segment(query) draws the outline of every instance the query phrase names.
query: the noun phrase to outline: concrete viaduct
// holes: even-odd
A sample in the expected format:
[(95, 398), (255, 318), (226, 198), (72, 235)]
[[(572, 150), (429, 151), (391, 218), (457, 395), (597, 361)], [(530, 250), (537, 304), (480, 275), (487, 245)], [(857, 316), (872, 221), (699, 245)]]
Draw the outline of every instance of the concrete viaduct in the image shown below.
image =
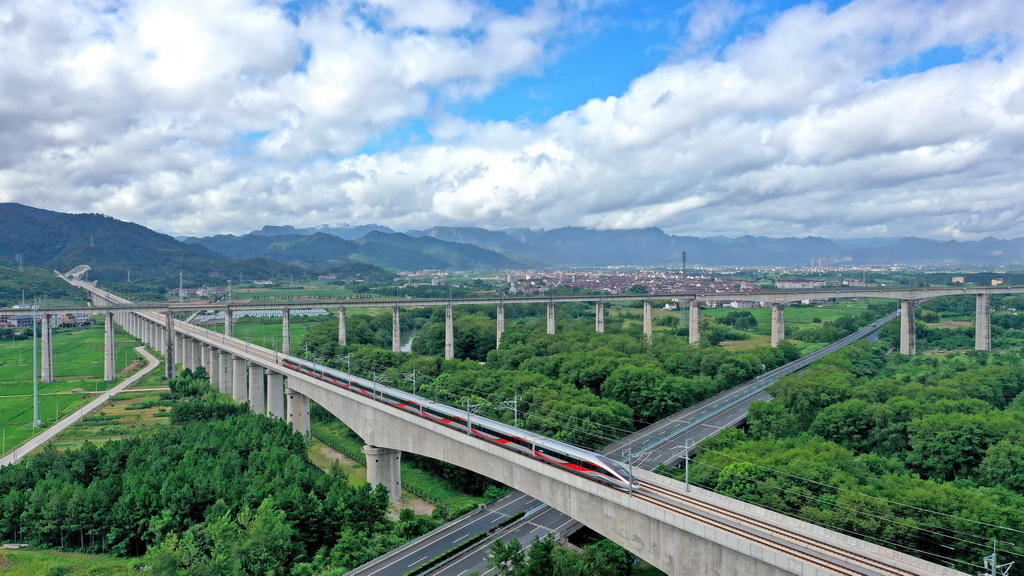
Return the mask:
[[(605, 304), (616, 302), (643, 302), (643, 335), (649, 343), (653, 337), (652, 301), (669, 300), (688, 303), (689, 342), (693, 344), (700, 343), (700, 312), (702, 305), (717, 302), (746, 301), (768, 304), (772, 307), (771, 330), (771, 346), (778, 346), (785, 337), (785, 308), (787, 304), (808, 300), (851, 298), (878, 298), (899, 300), (901, 309), (900, 352), (906, 355), (916, 355), (914, 311), (917, 302), (934, 297), (957, 295), (972, 295), (976, 297), (975, 350), (991, 350), (991, 296), (1024, 293), (1024, 287), (1016, 286), (934, 288), (908, 288), (819, 290), (764, 292), (629, 295), (579, 295), (544, 297), (505, 297), (437, 299), (323, 299), (293, 302), (251, 301), (204, 303), (167, 303), (135, 304), (128, 302), (110, 302), (91, 284), (62, 274), (62, 278), (93, 293), (93, 307), (78, 309), (61, 308), (64, 312), (77, 311), (110, 315), (127, 310), (159, 312), (169, 316), (167, 322), (174, 322), (174, 312), (215, 310), (224, 312), (224, 334), (229, 337), (233, 336), (234, 311), (280, 309), (282, 313), (282, 352), (291, 353), (290, 311), (298, 308), (323, 307), (338, 309), (338, 344), (347, 345), (346, 319), (348, 308), (390, 308), (392, 312), (392, 350), (399, 353), (401, 346), (400, 312), (402, 307), (424, 307), (445, 306), (445, 337), (444, 358), (454, 358), (454, 305), (492, 305), (496, 307), (496, 345), (500, 347), (505, 325), (505, 304), (546, 303), (547, 334), (556, 332), (556, 304), (572, 302), (591, 302), (595, 304), (595, 330), (604, 333)], [(55, 311), (43, 311), (41, 321), (43, 346), (41, 376), (43, 382), (53, 381), (53, 363), (51, 333)], [(113, 337), (113, 322), (107, 322), (107, 354), (105, 360), (105, 380), (114, 380)]]
[[(240, 403), (248, 403), (253, 412), (287, 420), (299, 433), (308, 434), (310, 402), (316, 402), (355, 431), (365, 442), (369, 482), (386, 486), (394, 499), (400, 494), (400, 454), (405, 451), (443, 460), (487, 476), (523, 492), (584, 523), (669, 574), (750, 574), (755, 576), (841, 574), (963, 574), (938, 565), (644, 471), (634, 471), (643, 486), (633, 493), (611, 488), (366, 397), (330, 385), (314, 377), (281, 366), (277, 352), (175, 319), (173, 312), (181, 307), (135, 305), (84, 282), (68, 280), (90, 292), (95, 307), (89, 311), (105, 313), (108, 350), (112, 348), (115, 323), (165, 355), (168, 377), (173, 377), (176, 363), (191, 369), (206, 366), (214, 386)], [(773, 294), (784, 304), (807, 296)], [(449, 318), (452, 305), (487, 303), (474, 300), (448, 302)], [(400, 302), (404, 305), (437, 305), (431, 301)], [(553, 301), (549, 306), (549, 329), (553, 322)], [(712, 298), (736, 299), (736, 295), (708, 297)], [(914, 298), (932, 296), (915, 292)], [(376, 304), (398, 307), (391, 302)]]

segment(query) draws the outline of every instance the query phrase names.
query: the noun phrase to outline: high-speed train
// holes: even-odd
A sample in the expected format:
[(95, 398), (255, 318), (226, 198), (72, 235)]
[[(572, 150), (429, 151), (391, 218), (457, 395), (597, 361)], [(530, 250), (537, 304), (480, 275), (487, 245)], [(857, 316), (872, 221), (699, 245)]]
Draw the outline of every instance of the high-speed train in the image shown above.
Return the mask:
[(286, 367), (334, 385), (366, 396), (507, 448), (522, 453), (583, 476), (621, 489), (638, 488), (638, 484), (623, 465), (602, 455), (534, 434), (506, 424), (475, 415), (470, 418), (467, 412), (419, 396), (297, 358), (288, 356), (281, 359), (280, 363)]

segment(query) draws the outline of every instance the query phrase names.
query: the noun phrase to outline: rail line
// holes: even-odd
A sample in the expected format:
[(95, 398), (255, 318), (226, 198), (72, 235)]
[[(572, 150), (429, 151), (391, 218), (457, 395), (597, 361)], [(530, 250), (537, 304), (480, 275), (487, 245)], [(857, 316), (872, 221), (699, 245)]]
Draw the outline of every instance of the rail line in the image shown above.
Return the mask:
[(641, 491), (633, 494), (640, 499), (670, 511), (713, 526), (718, 529), (761, 544), (768, 548), (775, 550), (838, 573), (863, 576), (867, 575), (920, 576), (919, 572), (893, 566), (873, 557), (803, 535), (794, 530), (784, 528), (769, 522), (652, 483), (641, 481)]

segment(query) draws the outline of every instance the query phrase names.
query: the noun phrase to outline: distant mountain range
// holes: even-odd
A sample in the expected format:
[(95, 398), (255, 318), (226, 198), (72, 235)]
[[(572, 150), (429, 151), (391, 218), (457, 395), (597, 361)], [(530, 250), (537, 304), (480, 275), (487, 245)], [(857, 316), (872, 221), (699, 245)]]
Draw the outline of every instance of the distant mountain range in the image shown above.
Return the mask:
[[(989, 238), (977, 241), (936, 241), (911, 237), (830, 240), (823, 238), (714, 237), (706, 238), (670, 235), (657, 228), (622, 230), (596, 230), (574, 227), (547, 230), (511, 229), (493, 231), (474, 227), (441, 227), (397, 233), (382, 226), (293, 228), (287, 226), (262, 229), (242, 237), (220, 237), (187, 240), (236, 257), (259, 257), (308, 265), (329, 261), (332, 257), (367, 262), (394, 269), (443, 269), (639, 265), (678, 266), (685, 250), (689, 265), (760, 266), (808, 266), (815, 262), (839, 265), (884, 265), (1011, 266), (1024, 264), (1024, 239), (1004, 240)], [(239, 246), (263, 246), (254, 236), (282, 245), (274, 248), (243, 250)], [(350, 238), (356, 230), (373, 229), (362, 237)], [(316, 250), (303, 251), (305, 243), (318, 246)], [(337, 237), (332, 245), (326, 236)], [(281, 234), (267, 238), (268, 233)]]
[(81, 263), (92, 267), (88, 279), (111, 283), (126, 283), (130, 277), (133, 283), (159, 287), (177, 287), (180, 272), (187, 285), (223, 285), (230, 277), (247, 279), (298, 276), (305, 274), (304, 269), (264, 259), (236, 260), (202, 246), (181, 243), (169, 236), (155, 232), (139, 225), (96, 214), (68, 214), (39, 209), (12, 203), (0, 203), (0, 259), (10, 263), (19, 254), (25, 266), (67, 272)]
[(95, 214), (67, 214), (0, 202), (0, 264), (13, 265), (18, 254), (25, 265), (66, 271), (81, 263), (93, 267), (90, 278), (110, 282), (125, 282), (131, 272), (132, 281), (168, 287), (176, 286), (180, 270), (187, 284), (222, 284), (241, 275), (242, 280), (309, 276), (316, 273), (338, 272), (365, 278), (387, 278), (385, 270), (433, 270), (510, 269), (581, 266), (593, 267), (637, 265), (680, 266), (681, 252), (686, 251), (688, 266), (809, 266), (812, 262), (853, 265), (1024, 266), (1024, 239), (937, 242), (913, 237), (834, 240), (819, 238), (716, 237), (702, 238), (670, 235), (657, 228), (626, 230), (595, 230), (573, 227), (550, 230), (509, 229), (496, 231), (472, 227), (437, 227), (400, 233), (379, 225), (301, 227), (269, 226), (242, 236), (225, 235), (177, 240), (138, 225)]

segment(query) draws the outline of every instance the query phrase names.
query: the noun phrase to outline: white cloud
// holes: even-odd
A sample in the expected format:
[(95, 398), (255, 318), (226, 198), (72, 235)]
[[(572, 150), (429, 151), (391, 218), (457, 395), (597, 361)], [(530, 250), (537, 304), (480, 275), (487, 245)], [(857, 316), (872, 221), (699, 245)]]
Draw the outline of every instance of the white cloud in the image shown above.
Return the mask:
[[(105, 3), (11, 0), (0, 9), (0, 199), (68, 211), (100, 211), (176, 234), (240, 233), (271, 223), (379, 222), (399, 229), (446, 225), (555, 227), (569, 225), (621, 228), (656, 226), (689, 235), (913, 235), (962, 238), (1024, 236), (1020, 199), (1024, 190), (1024, 53), (1020, 46), (1024, 13), (1008, 1), (859, 0), (830, 12), (820, 4), (796, 6), (711, 56), (669, 61), (634, 80), (624, 94), (590, 101), (540, 124), (471, 121), (452, 114), (450, 105), (492, 93), (512, 76), (537, 73), (550, 59), (550, 46), (573, 18), (572, 7), (543, 2), (512, 15), (470, 0), (449, 0), (431, 5), (405, 0), (319, 2), (293, 18), (271, 4), (250, 0), (206, 0)], [(734, 2), (702, 2), (689, 12), (689, 41), (710, 40), (742, 14)], [(434, 141), (371, 154), (358, 154), (367, 144), (410, 122), (427, 123)], [(929, 67), (932, 50), (960, 47), (966, 60)]]

